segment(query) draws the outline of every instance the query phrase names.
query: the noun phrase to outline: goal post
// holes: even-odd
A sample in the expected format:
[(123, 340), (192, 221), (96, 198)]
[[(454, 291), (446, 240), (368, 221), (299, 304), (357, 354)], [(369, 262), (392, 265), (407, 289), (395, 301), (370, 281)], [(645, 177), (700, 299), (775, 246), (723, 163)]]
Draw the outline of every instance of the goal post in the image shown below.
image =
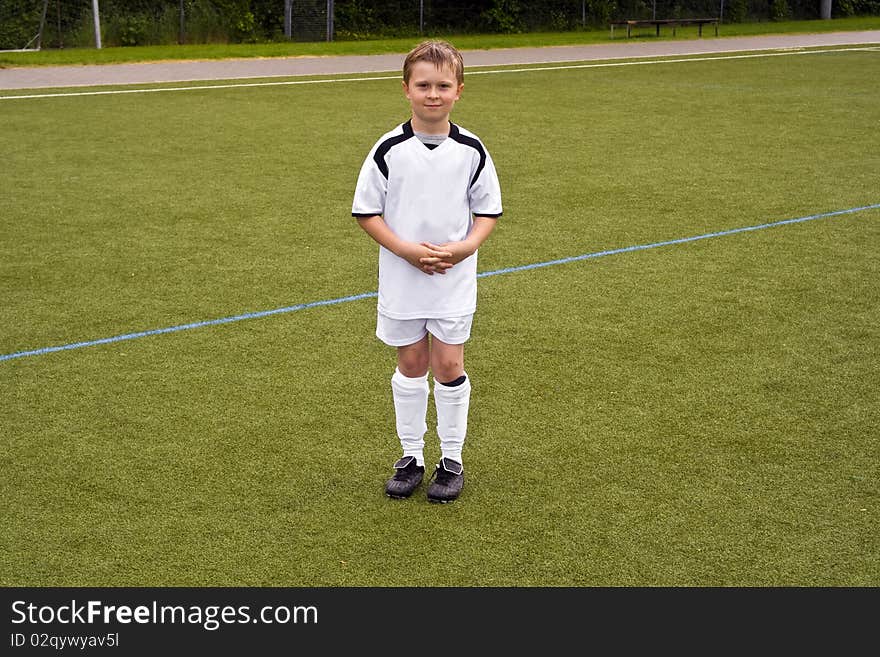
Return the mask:
[(100, 23), (99, 0), (92, 0), (93, 18), (94, 26), (95, 46), (98, 50), (102, 48)]
[(291, 0), (289, 15), (285, 16), (287, 38), (297, 41), (333, 41), (333, 0)]

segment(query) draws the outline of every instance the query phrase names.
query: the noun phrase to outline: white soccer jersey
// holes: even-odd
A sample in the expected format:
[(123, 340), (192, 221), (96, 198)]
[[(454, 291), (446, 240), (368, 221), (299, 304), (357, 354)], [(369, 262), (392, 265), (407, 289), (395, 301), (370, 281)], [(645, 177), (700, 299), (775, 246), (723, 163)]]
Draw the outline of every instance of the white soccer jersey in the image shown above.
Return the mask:
[[(500, 186), (492, 160), (482, 143), (474, 134), (451, 123), (449, 137), (431, 150), (414, 135), (411, 122), (407, 121), (381, 137), (371, 150), (360, 171), (351, 212), (356, 217), (382, 215), (389, 228), (402, 239), (414, 242), (442, 243), (463, 240), (470, 231), (474, 216), (500, 217), (502, 213)], [(477, 253), (450, 268), (445, 275), (428, 275), (386, 249), (380, 246), (378, 311), (392, 319), (449, 318), (472, 314), (476, 307)]]

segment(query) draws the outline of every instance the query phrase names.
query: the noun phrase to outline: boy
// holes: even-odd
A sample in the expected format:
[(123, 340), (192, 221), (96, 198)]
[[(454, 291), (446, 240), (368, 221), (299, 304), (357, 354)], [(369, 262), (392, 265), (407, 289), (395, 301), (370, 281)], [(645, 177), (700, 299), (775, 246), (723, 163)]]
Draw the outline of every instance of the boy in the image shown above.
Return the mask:
[(428, 501), (444, 503), (457, 500), (464, 482), (462, 449), (466, 434), (471, 385), (463, 366), (464, 344), (469, 338), (476, 301), (476, 251), (493, 229), (502, 212), (500, 188), (494, 165), (478, 137), (450, 122), (449, 115), (463, 88), (463, 61), (460, 52), (444, 41), (425, 41), (412, 50), (404, 59), (402, 88), (411, 108), (412, 118), (381, 137), (367, 156), (359, 174), (352, 211), (362, 228), (380, 245), (377, 338), (397, 349), (397, 367), (391, 379), (397, 431), (404, 455), (394, 464), (395, 475), (385, 483), (387, 496), (407, 499), (421, 483), (425, 471), (423, 451), (429, 388), (427, 370), (432, 370), (441, 455), (427, 492)]

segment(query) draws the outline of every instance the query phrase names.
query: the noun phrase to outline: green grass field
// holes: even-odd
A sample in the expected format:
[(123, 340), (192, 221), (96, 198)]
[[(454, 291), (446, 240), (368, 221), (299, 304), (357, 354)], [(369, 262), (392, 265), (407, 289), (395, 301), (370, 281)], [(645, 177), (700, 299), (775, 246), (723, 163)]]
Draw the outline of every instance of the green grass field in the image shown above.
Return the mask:
[[(0, 582), (6, 586), (446, 586), (879, 586), (880, 375), (880, 207), (846, 214), (483, 278), (466, 367), (474, 382), (463, 498), (451, 505), (386, 499), (381, 490), (398, 452), (389, 388), (395, 353), (375, 339), (374, 298), (124, 341), (0, 360), (4, 512)], [(349, 216), (358, 168), (375, 138), (408, 116), (397, 80), (0, 101), (5, 166), (0, 211), (0, 356), (375, 291), (376, 247)], [(483, 272), (879, 204), (880, 49), (470, 76), (452, 119), (480, 135), (495, 159), (504, 191), (505, 215), (479, 255)], [(438, 457), (436, 436), (428, 430), (428, 464)]]

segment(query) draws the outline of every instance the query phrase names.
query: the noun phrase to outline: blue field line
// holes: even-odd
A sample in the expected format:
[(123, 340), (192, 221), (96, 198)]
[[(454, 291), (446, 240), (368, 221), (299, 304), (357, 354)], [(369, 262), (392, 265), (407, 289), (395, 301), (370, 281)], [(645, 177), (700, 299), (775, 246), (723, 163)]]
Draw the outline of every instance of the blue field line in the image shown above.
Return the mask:
[[(368, 292), (359, 294), (311, 302), (262, 311), (245, 313), (233, 316), (114, 336), (105, 338), (0, 355), (2, 361), (125, 341), (146, 337), (229, 323), (287, 313), (323, 306), (328, 306), (377, 297), (378, 292)], [(880, 203), (864, 206), (737, 228), (670, 240), (608, 250), (525, 265), (511, 267), (479, 273), (477, 277), (482, 278), (548, 267), (607, 256), (680, 244), (752, 231), (844, 215), (870, 210), (880, 209)]]
[(481, 278), (569, 263), (607, 256), (691, 242), (785, 225), (805, 222), (818, 219), (850, 214), (873, 209), (880, 209), (880, 204), (873, 204), (849, 209), (817, 214), (796, 218), (715, 232), (694, 236), (647, 244), (626, 247), (542, 262), (479, 273), (476, 277)]
[(0, 355), (0, 361), (31, 356), (43, 355), (55, 352), (113, 343), (151, 336), (211, 326), (231, 323), (297, 311), (322, 306), (334, 305), (378, 296), (378, 292), (369, 292), (360, 294), (306, 303), (263, 311), (253, 312), (222, 318), (202, 321), (169, 327), (126, 334), (100, 339), (44, 348), (28, 351)]

